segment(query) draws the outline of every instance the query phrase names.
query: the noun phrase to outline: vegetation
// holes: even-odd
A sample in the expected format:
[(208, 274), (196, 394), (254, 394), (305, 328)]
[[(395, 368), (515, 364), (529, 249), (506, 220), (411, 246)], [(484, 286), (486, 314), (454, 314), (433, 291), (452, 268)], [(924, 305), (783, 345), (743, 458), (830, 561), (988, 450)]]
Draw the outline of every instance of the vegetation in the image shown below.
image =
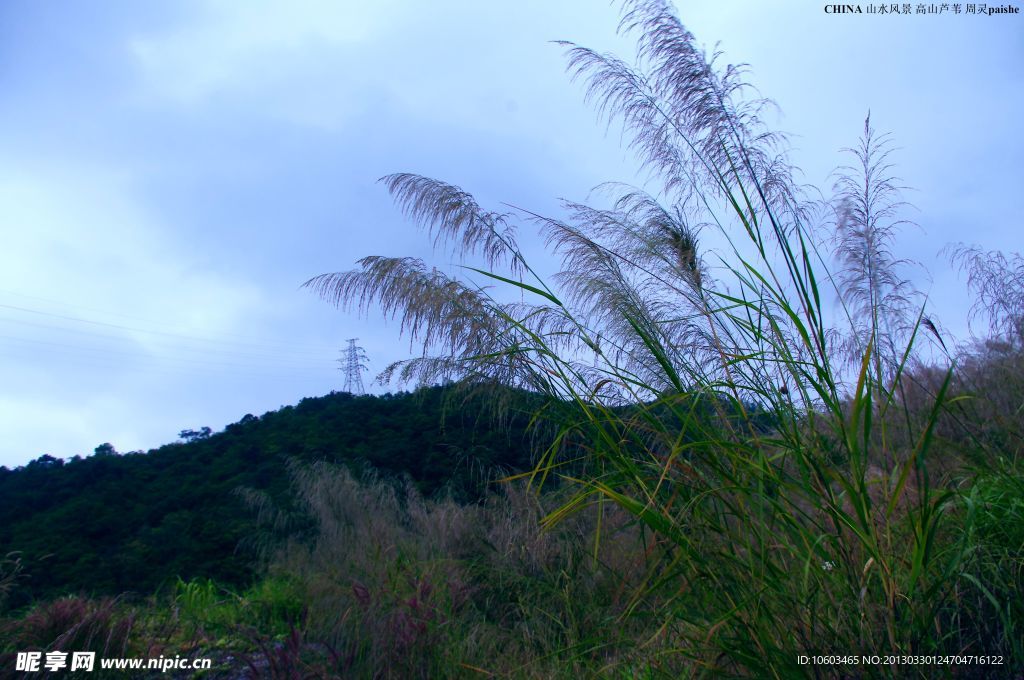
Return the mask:
[(147, 599), (65, 597), (43, 602), (0, 624), (0, 669), (9, 670), (14, 651), (74, 648), (95, 650), (108, 655), (148, 657), (181, 655), (215, 660), (210, 677), (378, 677), (401, 678), (468, 677), (493, 674), (515, 677), (569, 677), (633, 657), (637, 640), (656, 631), (649, 621), (621, 624), (616, 620), (629, 603), (628, 591), (638, 583), (644, 547), (622, 513), (606, 514), (603, 527), (617, 538), (603, 547), (597, 560), (586, 548), (596, 529), (596, 514), (583, 513), (553, 530), (543, 530), (539, 520), (558, 500), (529, 493), (520, 485), (508, 485), (482, 503), (462, 504), (449, 497), (426, 499), (411, 485), (368, 477), (359, 482), (347, 468), (322, 463), (292, 467), (291, 477), (298, 502), (291, 510), (264, 504), (259, 515), (269, 528), (304, 526), (305, 531), (268, 532), (260, 546), (265, 557), (264, 578), (245, 590), (226, 588), (206, 578), (182, 581)]
[[(657, 185), (654, 193), (615, 184), (609, 207), (567, 203), (565, 219), (487, 211), (457, 186), (407, 173), (383, 178), (401, 210), (470, 265), (456, 278), (413, 258), (364, 257), (357, 270), (317, 276), (307, 286), (337, 305), (382, 311), (423, 347), (423, 356), (388, 367), (383, 377), (429, 385), (452, 382), (457, 395), (491, 394), (495, 415), (517, 415), (527, 403), (539, 451), (531, 471), (511, 476), (499, 492), (469, 504), (470, 494), (424, 496), (427, 487), (322, 464), (289, 466), (294, 497), (254, 492), (244, 494), (259, 525), (262, 579), (240, 594), (208, 580), (187, 580), (145, 605), (109, 600), (40, 603), (6, 622), (9, 638), (49, 649), (83, 622), (142, 621), (133, 635), (105, 637), (148, 650), (160, 639), (192, 654), (244, 660), (252, 677), (1015, 677), (1024, 671), (1024, 481), (1020, 461), (1024, 391), (1024, 313), (1019, 256), (991, 256), (966, 245), (952, 251), (979, 300), (974, 317), (988, 319), (990, 339), (956, 348), (910, 287), (893, 248), (900, 220), (899, 188), (889, 169), (888, 148), (866, 119), (855, 166), (841, 169), (833, 202), (813, 204), (793, 180), (783, 138), (764, 127), (765, 101), (747, 98), (742, 68), (719, 69), (662, 1), (627, 2), (622, 28), (637, 38), (637, 65), (567, 43), (570, 69), (602, 113), (619, 121)], [(803, 664), (799, 655), (978, 655), (1002, 664)], [(517, 216), (540, 227), (564, 265), (552, 282), (538, 276), (517, 245)], [(834, 228), (831, 251), (820, 228)]]
[[(487, 403), (452, 399), (437, 387), (412, 394), (355, 397), (344, 392), (307, 400), (258, 417), (247, 415), (218, 434), (160, 448), (145, 454), (97, 455), (65, 461), (45, 456), (13, 471), (0, 468), (0, 554), (18, 550), (24, 578), (5, 586), (6, 563), (0, 563), (0, 600), (9, 590), (10, 606), (22, 606), (34, 598), (66, 594), (116, 595), (126, 591), (146, 594), (179, 578), (207, 577), (234, 587), (245, 587), (254, 577), (251, 553), (238, 545), (257, 531), (256, 519), (236, 492), (241, 486), (280, 499), (290, 490), (287, 475), (282, 472), (289, 460), (341, 462), (355, 469), (371, 468), (387, 476), (409, 476), (427, 496), (446, 490), (462, 501), (479, 497), (500, 471), (528, 469), (530, 463), (523, 437), (527, 417), (512, 415), (502, 430), (478, 423)], [(504, 396), (514, 409), (529, 411), (529, 399)]]
[[(954, 419), (967, 395), (957, 390), (955, 363), (942, 368), (931, 385), (917, 377), (923, 331), (944, 347), (937, 326), (914, 303), (889, 249), (898, 221), (898, 188), (889, 174), (886, 148), (867, 121), (856, 168), (844, 170), (837, 185), (837, 256), (842, 267), (834, 279), (815, 237), (812, 206), (792, 179), (783, 143), (759, 118), (766, 102), (745, 98), (740, 68), (716, 69), (664, 2), (628, 2), (622, 28), (638, 38), (638, 66), (567, 44), (570, 68), (603, 113), (621, 121), (641, 159), (660, 184), (658, 196), (625, 187), (609, 210), (567, 203), (568, 221), (533, 216), (564, 263), (553, 285), (536, 276), (517, 245), (511, 216), (486, 211), (458, 187), (414, 175), (391, 175), (384, 180), (401, 208), (462, 257), (482, 256), (488, 268), (467, 268), (481, 282), (501, 282), (535, 301), (508, 303), (468, 278), (450, 278), (408, 258), (364, 258), (356, 271), (319, 276), (307, 284), (330, 301), (364, 308), (377, 303), (434, 354), (405, 363), (392, 372), (405, 379), (496, 382), (527, 388), (548, 397), (540, 416), (558, 430), (535, 473), (536, 482), (562, 474), (565, 461), (586, 460), (585, 470), (571, 474), (577, 493), (544, 519), (551, 526), (584, 507), (612, 504), (631, 514), (653, 543), (635, 603), (664, 598), (662, 630), (695, 673), (773, 677), (818, 672), (799, 665), (796, 655), (875, 650), (901, 654), (1001, 653), (1019, 660), (1019, 598), (1013, 589), (993, 593), (976, 572), (978, 508), (970, 494), (1006, 483), (1006, 463), (1014, 480), (1015, 453), (966, 433), (956, 442), (976, 449), (970, 457), (936, 437), (948, 414)], [(697, 225), (704, 225), (724, 247), (713, 267), (701, 252)], [(827, 323), (828, 290), (834, 289), (849, 328)], [(833, 341), (838, 335), (855, 351), (853, 365)], [(768, 430), (750, 416), (759, 410), (770, 414)], [(987, 609), (994, 604), (1007, 615), (996, 625)], [(919, 387), (916, 405), (905, 398), (911, 384)]]

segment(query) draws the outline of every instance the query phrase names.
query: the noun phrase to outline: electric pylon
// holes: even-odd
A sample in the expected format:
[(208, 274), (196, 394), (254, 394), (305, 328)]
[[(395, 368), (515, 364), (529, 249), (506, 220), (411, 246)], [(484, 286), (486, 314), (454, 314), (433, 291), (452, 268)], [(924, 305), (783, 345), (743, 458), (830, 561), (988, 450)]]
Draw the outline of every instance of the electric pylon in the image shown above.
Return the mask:
[(365, 389), (362, 380), (362, 372), (368, 370), (366, 365), (367, 359), (364, 349), (355, 344), (358, 338), (347, 339), (348, 347), (343, 353), (343, 357), (337, 361), (341, 364), (341, 369), (345, 374), (344, 391), (357, 395), (365, 394)]

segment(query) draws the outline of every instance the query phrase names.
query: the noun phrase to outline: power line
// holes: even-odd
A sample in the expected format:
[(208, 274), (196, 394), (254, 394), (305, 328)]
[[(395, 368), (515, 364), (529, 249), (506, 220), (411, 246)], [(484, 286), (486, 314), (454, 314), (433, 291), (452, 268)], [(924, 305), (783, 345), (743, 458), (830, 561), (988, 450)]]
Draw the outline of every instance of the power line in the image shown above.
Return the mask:
[(178, 362), (188, 364), (225, 368), (254, 369), (276, 368), (282, 370), (300, 370), (323, 371), (326, 364), (306, 363), (308, 364), (257, 363), (253, 364), (229, 362), (171, 355), (148, 354), (143, 352), (135, 352), (92, 346), (83, 346), (42, 340), (0, 335), (0, 341), (12, 341), (24, 343), (29, 347), (22, 346), (12, 347), (8, 349), (35, 349), (40, 346), (55, 347), (67, 354), (68, 350), (79, 353), (94, 354), (117, 360), (137, 360), (163, 362)]
[[(206, 338), (198, 336), (192, 336), (176, 333), (172, 333), (87, 319), (13, 305), (0, 304), (0, 308), (38, 315), (97, 326), (142, 333), (196, 342), (204, 342), (240, 346), (261, 349), (273, 349), (269, 345), (214, 338)], [(282, 348), (288, 346), (281, 343)]]
[[(75, 310), (80, 310), (97, 313), (104, 316), (113, 316), (132, 320), (167, 328), (175, 329), (174, 325), (166, 322), (95, 308), (69, 304), (65, 302), (42, 297), (28, 295), (5, 289), (0, 289), (0, 293), (35, 301), (44, 302)], [(333, 347), (329, 345), (296, 344), (288, 343), (287, 347), (304, 347), (309, 350), (320, 351), (332, 351)], [(224, 337), (242, 338), (247, 340), (250, 336), (233, 333), (222, 333)], [(21, 308), (29, 309), (37, 313), (51, 313), (33, 308)], [(209, 340), (202, 338), (195, 338), (201, 341), (222, 341), (217, 339)], [(141, 332), (151, 332), (146, 329)]]
[[(327, 350), (320, 352), (298, 352), (287, 350), (279, 350), (268, 346), (264, 348), (255, 346), (250, 350), (230, 348), (204, 347), (191, 346), (161, 338), (146, 339), (147, 344), (151, 343), (158, 346), (181, 351), (208, 354), (219, 354), (235, 357), (249, 358), (258, 360), (286, 358), (298, 360), (314, 360), (327, 354)], [(78, 328), (24, 320), (0, 317), (0, 323), (7, 323), (60, 332), (61, 336), (68, 333), (117, 342), (127, 342), (138, 343), (139, 341), (131, 336), (122, 334), (115, 335)]]

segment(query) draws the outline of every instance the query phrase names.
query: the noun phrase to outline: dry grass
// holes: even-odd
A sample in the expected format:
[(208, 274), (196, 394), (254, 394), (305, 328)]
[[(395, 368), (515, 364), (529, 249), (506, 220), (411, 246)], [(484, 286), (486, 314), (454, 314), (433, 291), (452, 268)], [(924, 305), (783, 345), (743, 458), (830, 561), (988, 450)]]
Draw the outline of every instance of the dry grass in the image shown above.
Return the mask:
[(616, 660), (621, 653), (623, 630), (609, 636), (638, 581), (628, 576), (644, 558), (636, 527), (628, 527), (628, 515), (611, 507), (604, 508), (604, 530), (615, 536), (592, 552), (597, 512), (588, 509), (550, 531), (541, 522), (557, 499), (543, 498), (512, 484), (480, 505), (460, 505), (450, 500), (425, 500), (410, 486), (399, 488), (378, 480), (358, 481), (345, 469), (319, 465), (294, 470), (296, 489), (316, 528), (306, 540), (290, 540), (278, 548), (269, 573), (289, 575), (300, 583), (306, 605), (305, 635), (335, 650), (348, 677), (450, 677), (461, 669), (521, 677), (569, 675), (580, 662), (591, 668), (596, 659)]

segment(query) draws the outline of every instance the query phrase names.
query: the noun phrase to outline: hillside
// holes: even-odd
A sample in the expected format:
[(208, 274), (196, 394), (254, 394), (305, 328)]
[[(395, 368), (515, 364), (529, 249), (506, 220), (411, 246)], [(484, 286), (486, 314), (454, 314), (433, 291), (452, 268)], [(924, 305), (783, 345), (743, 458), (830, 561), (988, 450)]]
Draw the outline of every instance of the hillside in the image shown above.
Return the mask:
[(148, 593), (173, 578), (211, 577), (226, 583), (242, 584), (252, 577), (252, 556), (238, 544), (256, 531), (255, 516), (235, 491), (243, 487), (265, 491), (280, 502), (288, 502), (288, 460), (342, 462), (357, 471), (370, 467), (385, 477), (408, 476), (425, 496), (449, 491), (458, 499), (476, 498), (496, 469), (522, 469), (530, 463), (523, 436), (527, 419), (514, 414), (500, 431), (480, 418), (482, 402), (453, 402), (442, 387), (412, 393), (356, 397), (344, 392), (308, 399), (258, 417), (250, 415), (208, 437), (163, 446), (145, 453), (102, 454), (65, 461), (45, 456), (13, 470), (0, 467), (0, 555), (19, 550), (28, 576), (15, 596), (15, 602), (67, 592), (113, 594), (129, 591)]

